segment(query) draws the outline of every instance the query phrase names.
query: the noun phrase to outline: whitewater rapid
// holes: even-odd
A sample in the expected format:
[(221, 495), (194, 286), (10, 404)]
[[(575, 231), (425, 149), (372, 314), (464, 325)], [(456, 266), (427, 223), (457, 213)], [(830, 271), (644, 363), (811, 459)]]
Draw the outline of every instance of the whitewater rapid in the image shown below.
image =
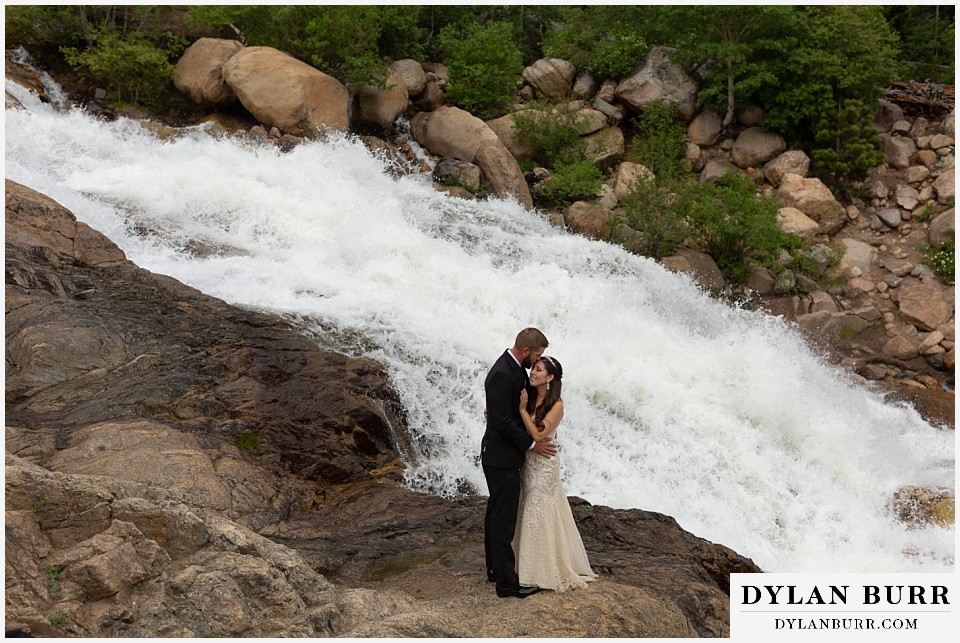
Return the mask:
[(751, 558), (767, 571), (952, 571), (955, 528), (907, 529), (892, 517), (891, 495), (905, 484), (954, 488), (954, 432), (931, 427), (911, 409), (890, 405), (810, 350), (795, 331), (779, 319), (729, 307), (705, 296), (690, 280), (610, 244), (589, 240), (552, 227), (541, 213), (526, 211), (511, 200), (465, 201), (438, 193), (425, 176), (394, 177), (387, 163), (347, 136), (307, 143), (287, 152), (213, 135), (201, 126), (164, 141), (135, 121), (102, 122), (81, 111), (47, 104), (8, 81), (6, 90), (24, 105), (5, 109), (5, 176), (50, 196), (117, 243), (132, 261), (234, 304), (286, 315), (324, 346), (382, 361), (403, 403), (414, 444), (407, 484), (417, 489), (452, 496), (469, 489), (487, 492), (477, 460), (483, 428), (483, 379), (487, 369), (523, 326), (539, 326), (551, 340), (548, 352), (563, 364), (566, 417), (559, 429), (566, 493), (617, 508), (637, 507), (674, 516), (683, 528)]

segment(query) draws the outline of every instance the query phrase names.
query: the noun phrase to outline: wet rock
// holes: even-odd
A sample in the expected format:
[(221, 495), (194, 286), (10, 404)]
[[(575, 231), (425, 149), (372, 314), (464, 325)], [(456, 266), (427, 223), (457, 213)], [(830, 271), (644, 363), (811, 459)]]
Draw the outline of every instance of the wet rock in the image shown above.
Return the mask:
[(585, 201), (579, 201), (570, 205), (563, 216), (566, 224), (570, 229), (583, 235), (597, 239), (608, 239), (612, 230), (613, 216), (612, 211)]
[(955, 523), (955, 499), (953, 493), (947, 489), (929, 488), (910, 486), (898, 489), (893, 498), (893, 506), (899, 520), (913, 528), (923, 528), (929, 524), (933, 524), (941, 527), (948, 527)]

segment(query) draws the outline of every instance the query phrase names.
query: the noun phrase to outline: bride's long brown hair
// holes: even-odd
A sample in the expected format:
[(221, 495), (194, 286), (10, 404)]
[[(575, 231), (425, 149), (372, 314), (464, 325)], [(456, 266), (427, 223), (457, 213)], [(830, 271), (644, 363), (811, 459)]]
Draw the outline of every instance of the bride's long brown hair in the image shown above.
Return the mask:
[(542, 426), (543, 419), (546, 414), (561, 397), (563, 368), (555, 358), (548, 356), (544, 356), (539, 360), (546, 368), (548, 374), (553, 375), (554, 379), (550, 382), (542, 404), (537, 410), (538, 390), (534, 387), (529, 387), (527, 411), (532, 417), (536, 426)]

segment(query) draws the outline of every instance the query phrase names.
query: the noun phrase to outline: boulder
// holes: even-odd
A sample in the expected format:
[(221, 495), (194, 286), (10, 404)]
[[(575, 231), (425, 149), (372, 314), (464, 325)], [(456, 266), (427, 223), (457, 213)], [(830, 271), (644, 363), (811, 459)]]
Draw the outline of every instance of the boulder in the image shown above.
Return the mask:
[(494, 194), (503, 197), (513, 198), (527, 208), (532, 208), (533, 202), (529, 187), (521, 170), (516, 160), (506, 147), (498, 139), (490, 141), (484, 141), (477, 150), (475, 157), (476, 163), (481, 169)]
[(616, 102), (617, 95), (616, 91), (618, 83), (614, 80), (608, 79), (601, 83), (596, 95), (596, 99), (604, 101), (605, 103), (612, 104)]
[(943, 154), (946, 149), (954, 146), (955, 142), (953, 137), (942, 134), (936, 134), (930, 138), (929, 144), (929, 148)]
[(904, 114), (902, 108), (895, 103), (885, 100), (878, 101), (879, 109), (876, 121), (877, 129), (882, 132), (888, 132), (892, 128), (893, 124), (904, 119)]
[(443, 106), (432, 112), (418, 114), (410, 121), (411, 130), (416, 140), (434, 154), (477, 163), (496, 195), (515, 198), (526, 207), (532, 207), (532, 198), (529, 188), (516, 160), (494, 131), (482, 120), (457, 107)]
[(640, 181), (651, 181), (655, 178), (653, 173), (649, 169), (642, 165), (628, 161), (625, 161), (618, 166), (617, 170), (615, 188), (615, 195), (618, 201), (622, 201)]
[(449, 71), (445, 64), (434, 62), (427, 62), (422, 64), (422, 68), (427, 74), (427, 80), (429, 81), (431, 73), (437, 80), (441, 90), (446, 88), (449, 84)]
[(442, 183), (447, 183), (452, 182), (471, 190), (478, 190), (481, 184), (481, 169), (476, 165), (448, 157), (439, 162), (433, 172), (434, 179)]
[(819, 224), (821, 234), (833, 234), (841, 228), (845, 220), (845, 213), (844, 209), (827, 187), (818, 178), (807, 178), (794, 174), (785, 174), (777, 191), (777, 199), (782, 206), (793, 207), (799, 210)]
[(767, 295), (774, 292), (775, 281), (766, 268), (762, 266), (753, 266), (745, 283), (747, 287), (761, 295)]
[(574, 117), (574, 128), (582, 137), (599, 131), (603, 129), (607, 126), (608, 119), (607, 115), (596, 109), (588, 108), (584, 108), (577, 111)]
[(940, 132), (955, 139), (955, 109), (953, 109), (943, 119), (940, 126)]
[(618, 104), (614, 105), (597, 97), (592, 102), (593, 107), (612, 120), (612, 124), (620, 123), (626, 115), (626, 111), (622, 105)]
[(390, 130), (399, 116), (403, 113), (407, 106), (409, 97), (407, 87), (404, 79), (399, 73), (393, 72), (386, 82), (386, 88), (380, 88), (367, 85), (361, 86), (357, 89), (354, 95), (353, 118), (356, 122), (375, 126), (383, 130)]
[(516, 125), (515, 114), (508, 114), (501, 117), (486, 121), (487, 125), (514, 156), (519, 160), (528, 160), (533, 158), (533, 149), (532, 145), (529, 141), (521, 142), (516, 135)]
[[(392, 63), (389, 68), (391, 76), (396, 75), (402, 80), (407, 92), (410, 97), (416, 97), (426, 89), (427, 81), (426, 73), (420, 63), (411, 59), (401, 59)], [(390, 81), (387, 82), (389, 87)]]
[(597, 82), (591, 74), (584, 72), (576, 75), (572, 90), (572, 97), (589, 101), (597, 92), (599, 86)]
[[(915, 185), (919, 184), (930, 176), (929, 166), (923, 165), (911, 166), (904, 171), (904, 179), (909, 183)], [(923, 160), (918, 151), (917, 157), (923, 164)]]
[(534, 87), (537, 93), (541, 96), (548, 99), (557, 99), (564, 98), (570, 95), (573, 82), (576, 75), (576, 67), (568, 61), (556, 58), (542, 58), (524, 69), (522, 73), (523, 78)]
[(751, 167), (769, 161), (786, 150), (786, 143), (780, 135), (766, 130), (760, 127), (753, 127), (745, 130), (737, 137), (731, 152), (731, 159), (733, 163), (742, 168)]
[(928, 170), (928, 176), (929, 174), (929, 169), (935, 165), (939, 158), (935, 152), (931, 150), (925, 150), (921, 149), (916, 154), (916, 159), (922, 166)]
[(895, 229), (901, 225), (902, 221), (902, 215), (899, 209), (895, 208), (885, 208), (877, 211), (877, 218), (885, 225), (890, 228)]
[(722, 273), (713, 258), (702, 252), (687, 248), (679, 248), (675, 254), (662, 259), (663, 265), (673, 272), (685, 273), (690, 276), (706, 290), (718, 290), (723, 288), (726, 283)]
[(223, 67), (224, 79), (247, 110), (265, 125), (277, 127), (285, 132), (297, 135), (321, 132), (328, 129), (346, 131), (348, 127), (349, 93), (340, 82), (309, 65), (271, 47), (246, 47), (231, 57)]
[(411, 131), (415, 139), (434, 154), (440, 156), (448, 156), (468, 162), (473, 162), (479, 148), (484, 142), (499, 141), (497, 134), (482, 120), (462, 109), (451, 106), (442, 106), (432, 112), (426, 113), (419, 113), (410, 120)]
[(589, 159), (602, 168), (607, 168), (617, 163), (623, 158), (625, 151), (625, 140), (622, 130), (618, 127), (608, 127), (582, 138), (586, 143), (585, 157)]
[(844, 249), (844, 253), (838, 265), (838, 269), (848, 275), (853, 274), (852, 270), (856, 268), (857, 274), (865, 274), (869, 272), (876, 263), (878, 258), (879, 252), (875, 247), (863, 242), (853, 239), (842, 239), (841, 243)]
[(954, 208), (951, 208), (936, 217), (931, 223), (928, 233), (930, 246), (935, 248), (944, 243), (955, 239), (955, 221)]
[(776, 187), (780, 185), (783, 177), (787, 174), (794, 174), (805, 177), (810, 167), (810, 159), (802, 150), (789, 150), (784, 152), (768, 162), (763, 167), (763, 174), (767, 181)]
[(913, 186), (901, 184), (895, 188), (895, 199), (898, 206), (906, 210), (912, 210), (917, 207), (919, 200), (919, 193)]
[(952, 167), (950, 170), (942, 173), (933, 183), (933, 187), (936, 192), (938, 204), (952, 204), (955, 198), (955, 174)]
[(601, 240), (607, 240), (611, 233), (614, 216), (612, 211), (585, 201), (578, 201), (570, 205), (564, 213), (564, 220), (567, 226), (573, 231), (588, 237)]
[(906, 169), (910, 166), (917, 151), (917, 147), (914, 141), (908, 137), (898, 136), (893, 136), (883, 133), (880, 137), (883, 143), (883, 150), (886, 156), (887, 164), (891, 167), (897, 169)]
[(882, 355), (897, 360), (903, 361), (912, 359), (918, 356), (918, 348), (915, 342), (904, 336), (900, 335), (896, 335), (886, 342), (882, 348)]
[(647, 105), (655, 103), (668, 107), (676, 108), (678, 116), (685, 121), (690, 122), (695, 116), (698, 87), (681, 66), (670, 60), (669, 56), (673, 49), (658, 46), (651, 49), (632, 73), (620, 81), (615, 90), (617, 98), (633, 110), (639, 112)]
[(909, 136), (915, 140), (923, 136), (927, 135), (930, 127), (930, 121), (924, 117), (920, 116), (915, 119), (909, 131)]
[(817, 234), (819, 229), (819, 224), (808, 217), (804, 213), (797, 209), (792, 207), (785, 207), (779, 209), (776, 217), (777, 223), (781, 230), (789, 234), (805, 237), (809, 239)]
[(821, 310), (816, 312), (797, 316), (796, 320), (799, 327), (813, 339), (820, 340), (828, 339), (832, 344), (840, 344), (846, 342), (864, 330), (869, 326), (869, 322), (856, 315), (844, 313), (837, 313), (826, 310)]
[(236, 101), (236, 96), (224, 79), (222, 71), (224, 64), (245, 46), (238, 41), (215, 38), (200, 38), (187, 48), (176, 64), (173, 73), (173, 80), (176, 87), (187, 95), (195, 102), (204, 107), (218, 107), (228, 105)]
[(722, 132), (722, 119), (716, 111), (711, 109), (707, 109), (698, 114), (689, 125), (687, 131), (687, 137), (690, 142), (699, 145), (710, 146), (717, 142)]
[(425, 87), (423, 91), (412, 100), (415, 109), (422, 112), (427, 111), (433, 111), (443, 104), (444, 100), (444, 95), (439, 80), (430, 74), (427, 79)]
[(810, 301), (810, 313), (815, 313), (824, 311), (832, 313), (838, 313), (840, 312), (836, 302), (830, 294), (820, 290), (816, 290), (809, 293)]
[(721, 179), (730, 173), (741, 173), (741, 169), (726, 159), (709, 159), (705, 164), (698, 177), (698, 181), (701, 183), (708, 181), (715, 181)]
[(952, 297), (948, 297), (940, 288), (917, 281), (907, 280), (899, 287), (898, 305), (900, 313), (905, 320), (915, 325), (922, 330), (931, 331), (950, 320), (954, 312), (954, 303)]
[(912, 486), (908, 486), (898, 489), (894, 495), (893, 507), (898, 519), (910, 528), (921, 529), (931, 525), (948, 528), (955, 524), (955, 497), (951, 490), (944, 488), (931, 488)]

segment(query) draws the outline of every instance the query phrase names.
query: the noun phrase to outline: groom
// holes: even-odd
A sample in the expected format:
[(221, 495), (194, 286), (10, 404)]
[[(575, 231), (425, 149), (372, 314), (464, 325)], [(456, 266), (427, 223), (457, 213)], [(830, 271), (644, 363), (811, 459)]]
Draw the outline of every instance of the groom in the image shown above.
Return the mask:
[(525, 431), (519, 410), (520, 393), (530, 383), (526, 370), (540, 359), (549, 343), (542, 332), (535, 328), (526, 328), (518, 334), (512, 348), (506, 350), (490, 369), (485, 381), (487, 417), (486, 428), (482, 443), (481, 461), (489, 492), (489, 497), (485, 517), (485, 554), (488, 581), (496, 581), (496, 592), (499, 597), (526, 597), (540, 591), (540, 587), (521, 587), (515, 568), (515, 555), (511, 544), (515, 534), (521, 487), (521, 469), (528, 450), (532, 450), (541, 456), (550, 457), (556, 455), (556, 446), (548, 440), (537, 442)]

